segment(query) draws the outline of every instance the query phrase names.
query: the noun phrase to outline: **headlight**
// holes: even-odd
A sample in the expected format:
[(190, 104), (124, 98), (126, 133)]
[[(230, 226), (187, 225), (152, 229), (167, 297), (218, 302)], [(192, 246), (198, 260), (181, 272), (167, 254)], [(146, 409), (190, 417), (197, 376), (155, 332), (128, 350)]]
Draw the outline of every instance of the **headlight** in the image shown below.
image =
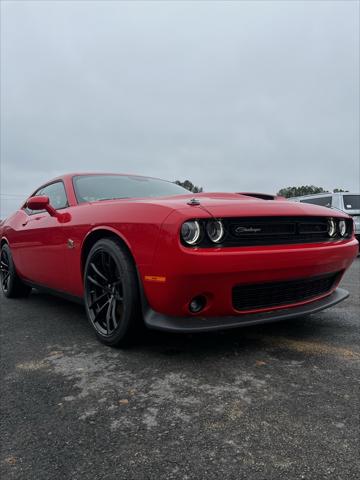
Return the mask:
[(336, 234), (336, 226), (335, 222), (333, 218), (330, 218), (328, 221), (328, 230), (327, 228), (328, 234), (331, 238), (332, 237)]
[(201, 233), (201, 229), (198, 221), (194, 220), (192, 221), (188, 221), (183, 224), (181, 228), (181, 236), (184, 242), (185, 242), (190, 245), (194, 245), (199, 241)]
[(206, 229), (207, 233), (209, 237), (212, 242), (217, 243), (221, 241), (224, 235), (224, 230), (222, 222), (219, 220), (211, 220), (207, 222)]
[(339, 232), (342, 237), (344, 237), (345, 236), (347, 232), (347, 228), (346, 223), (344, 220), (340, 220), (338, 226), (339, 228)]

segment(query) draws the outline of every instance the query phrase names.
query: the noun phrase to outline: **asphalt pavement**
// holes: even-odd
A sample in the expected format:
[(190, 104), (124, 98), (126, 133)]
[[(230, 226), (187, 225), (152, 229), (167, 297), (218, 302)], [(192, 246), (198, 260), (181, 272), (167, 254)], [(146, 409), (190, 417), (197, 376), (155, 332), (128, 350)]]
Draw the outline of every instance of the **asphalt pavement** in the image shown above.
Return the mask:
[(349, 299), (333, 308), (302, 319), (211, 334), (179, 335), (151, 332), (139, 339), (139, 343), (127, 350), (112, 349), (99, 343), (88, 324), (82, 307), (44, 294), (34, 293), (26, 300), (8, 300), (1, 296), (1, 376), (0, 479), (5, 480), (119, 479), (130, 480), (194, 479), (198, 480), (347, 479), (358, 479), (360, 470), (359, 384), (360, 372), (359, 257), (341, 284), (352, 293)]

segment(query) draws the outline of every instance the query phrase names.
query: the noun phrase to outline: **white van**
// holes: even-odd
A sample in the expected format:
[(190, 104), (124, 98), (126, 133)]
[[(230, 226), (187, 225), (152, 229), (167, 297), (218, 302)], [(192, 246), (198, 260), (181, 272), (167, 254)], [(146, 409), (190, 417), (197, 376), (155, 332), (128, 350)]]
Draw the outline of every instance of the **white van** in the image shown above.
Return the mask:
[(355, 231), (355, 235), (358, 241), (360, 241), (360, 193), (340, 192), (338, 193), (323, 193), (290, 198), (287, 200), (319, 205), (340, 210), (352, 216), (354, 220)]

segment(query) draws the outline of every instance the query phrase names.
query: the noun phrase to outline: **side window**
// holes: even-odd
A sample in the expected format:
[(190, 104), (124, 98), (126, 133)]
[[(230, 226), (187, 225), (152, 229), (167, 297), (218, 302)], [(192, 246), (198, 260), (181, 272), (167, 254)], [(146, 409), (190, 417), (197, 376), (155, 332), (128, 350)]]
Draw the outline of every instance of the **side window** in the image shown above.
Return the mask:
[(67, 207), (68, 203), (66, 195), (65, 188), (62, 182), (57, 182), (46, 186), (36, 193), (37, 195), (41, 195), (49, 197), (50, 204), (56, 209), (61, 209)]
[(309, 199), (303, 199), (299, 201), (302, 203), (308, 203), (322, 206), (329, 207), (329, 209), (332, 205), (332, 197), (330, 196), (328, 197), (321, 197)]
[[(65, 188), (63, 182), (59, 182), (53, 183), (37, 190), (33, 196), (47, 196), (49, 199), (50, 205), (56, 209), (56, 210), (68, 207), (68, 203)], [(40, 213), (44, 211), (36, 211), (26, 208), (25, 211), (30, 214)]]

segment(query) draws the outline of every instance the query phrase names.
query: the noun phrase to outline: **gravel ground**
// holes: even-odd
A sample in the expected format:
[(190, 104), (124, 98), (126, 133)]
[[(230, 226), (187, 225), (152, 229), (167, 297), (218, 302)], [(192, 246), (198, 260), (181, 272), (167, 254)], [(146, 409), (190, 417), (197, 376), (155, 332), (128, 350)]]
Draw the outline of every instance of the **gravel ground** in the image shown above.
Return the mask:
[(88, 324), (82, 307), (42, 294), (33, 294), (26, 300), (8, 300), (1, 296), (1, 445), (0, 456), (1, 478), (10, 480), (93, 479), (159, 480), (166, 479), (248, 479), (264, 480), (279, 479), (358, 479), (360, 470), (359, 449), (359, 389), (360, 367), (359, 273), (360, 259), (357, 259), (341, 284), (351, 292), (351, 298), (333, 308), (305, 319), (211, 334), (178, 335), (150, 332), (129, 350), (110, 349), (97, 342)]

